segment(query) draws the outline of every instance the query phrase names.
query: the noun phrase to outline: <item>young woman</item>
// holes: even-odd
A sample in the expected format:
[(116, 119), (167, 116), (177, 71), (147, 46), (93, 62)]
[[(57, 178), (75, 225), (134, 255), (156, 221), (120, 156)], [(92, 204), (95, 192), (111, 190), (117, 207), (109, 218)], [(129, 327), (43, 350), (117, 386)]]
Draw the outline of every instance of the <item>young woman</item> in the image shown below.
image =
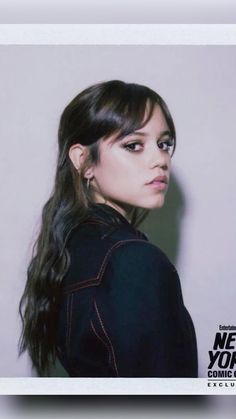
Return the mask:
[(36, 244), (36, 249), (28, 269), (28, 279), (20, 304), (23, 327), (20, 344), (20, 353), (27, 349), (39, 374), (47, 374), (52, 364), (58, 357), (70, 377), (197, 377), (197, 354), (195, 332), (191, 318), (184, 305), (177, 271), (162, 251), (150, 242), (137, 227), (151, 209), (163, 207), (170, 177), (171, 158), (175, 149), (176, 140), (174, 123), (166, 104), (156, 92), (145, 86), (114, 80), (93, 85), (80, 93), (66, 107), (61, 117), (59, 129), (59, 151), (54, 190), (43, 210), (41, 231)]

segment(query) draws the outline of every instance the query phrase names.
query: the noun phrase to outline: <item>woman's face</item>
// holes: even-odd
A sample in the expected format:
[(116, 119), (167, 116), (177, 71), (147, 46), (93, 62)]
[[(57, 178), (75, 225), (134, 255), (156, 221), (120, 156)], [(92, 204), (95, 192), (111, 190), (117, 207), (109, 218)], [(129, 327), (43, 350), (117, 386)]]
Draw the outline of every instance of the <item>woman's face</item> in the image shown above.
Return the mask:
[[(170, 174), (171, 154), (173, 150), (173, 140), (161, 108), (157, 105), (148, 123), (140, 129), (128, 135), (120, 140), (114, 142), (114, 135), (100, 142), (100, 161), (93, 169), (93, 176), (91, 183), (96, 190), (95, 201), (104, 203), (104, 199), (107, 204), (112, 206), (125, 216), (127, 208), (138, 207), (145, 209), (151, 209), (163, 207), (166, 192), (167, 192)], [(161, 179), (151, 183), (155, 178), (161, 176)]]

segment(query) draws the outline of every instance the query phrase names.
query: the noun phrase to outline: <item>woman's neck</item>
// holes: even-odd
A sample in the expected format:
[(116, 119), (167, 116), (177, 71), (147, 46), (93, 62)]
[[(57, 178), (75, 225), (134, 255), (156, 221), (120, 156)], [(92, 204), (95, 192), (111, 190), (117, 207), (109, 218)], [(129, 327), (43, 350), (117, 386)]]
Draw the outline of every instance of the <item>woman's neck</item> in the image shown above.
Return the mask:
[(96, 199), (95, 203), (98, 203), (105, 204), (113, 208), (117, 211), (125, 218), (126, 218), (129, 223), (131, 223), (131, 216), (134, 209), (133, 207), (128, 204), (118, 203), (116, 202), (98, 198), (99, 199)]

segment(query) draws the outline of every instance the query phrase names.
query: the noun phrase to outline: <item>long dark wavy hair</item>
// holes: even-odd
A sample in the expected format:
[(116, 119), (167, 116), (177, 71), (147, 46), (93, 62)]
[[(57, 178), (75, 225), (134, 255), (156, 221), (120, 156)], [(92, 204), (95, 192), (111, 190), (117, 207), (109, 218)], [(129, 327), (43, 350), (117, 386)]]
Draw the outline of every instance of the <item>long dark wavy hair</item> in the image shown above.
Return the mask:
[[(19, 342), (19, 355), (27, 349), (31, 358), (33, 367), (37, 369), (38, 375), (46, 375), (56, 360), (56, 328), (61, 291), (61, 283), (70, 265), (70, 256), (67, 249), (67, 242), (73, 230), (86, 218), (89, 209), (94, 203), (93, 188), (87, 188), (84, 173), (89, 166), (99, 164), (99, 143), (112, 135), (116, 136), (117, 141), (123, 137), (144, 126), (152, 116), (155, 105), (159, 105), (164, 115), (174, 141), (174, 150), (176, 142), (175, 128), (171, 115), (165, 102), (158, 94), (148, 87), (132, 83), (127, 83), (117, 80), (113, 80), (96, 84), (89, 87), (76, 96), (65, 108), (60, 119), (58, 134), (58, 157), (53, 190), (42, 211), (41, 229), (33, 247), (31, 260), (27, 270), (27, 280), (23, 295), (20, 301), (19, 310), (22, 322), (22, 331)], [(79, 173), (72, 163), (69, 157), (69, 148), (77, 143), (87, 146), (89, 153)], [(131, 223), (135, 228), (140, 224), (150, 211), (139, 208), (134, 208), (131, 219)], [(147, 119), (143, 119), (149, 103)]]

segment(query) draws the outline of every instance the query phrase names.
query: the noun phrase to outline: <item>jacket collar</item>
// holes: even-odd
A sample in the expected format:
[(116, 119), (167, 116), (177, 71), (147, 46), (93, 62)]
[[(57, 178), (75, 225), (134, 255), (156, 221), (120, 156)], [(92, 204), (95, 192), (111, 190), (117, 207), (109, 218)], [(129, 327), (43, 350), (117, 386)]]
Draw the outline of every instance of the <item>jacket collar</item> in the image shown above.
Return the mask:
[(98, 218), (106, 222), (112, 222), (112, 224), (116, 222), (116, 224), (130, 226), (128, 227), (134, 228), (130, 223), (120, 212), (109, 205), (101, 203), (95, 203), (97, 204), (92, 204), (89, 210), (89, 214), (90, 218), (94, 218), (98, 219)]
[(90, 219), (103, 221), (104, 222), (113, 227), (122, 226), (126, 227), (127, 228), (136, 234), (137, 237), (143, 239), (147, 241), (149, 241), (147, 235), (139, 230), (133, 226), (131, 224), (119, 211), (110, 206), (106, 204), (101, 203), (97, 203), (91, 205), (88, 211), (88, 215)]

